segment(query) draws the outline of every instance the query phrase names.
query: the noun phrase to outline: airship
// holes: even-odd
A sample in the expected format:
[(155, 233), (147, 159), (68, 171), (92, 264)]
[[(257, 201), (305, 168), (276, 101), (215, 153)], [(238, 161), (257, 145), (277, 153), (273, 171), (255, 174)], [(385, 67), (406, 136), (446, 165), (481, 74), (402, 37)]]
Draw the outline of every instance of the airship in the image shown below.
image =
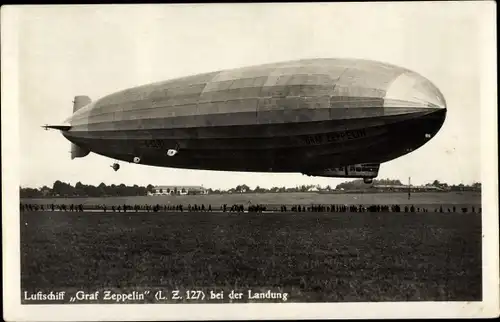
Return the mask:
[(163, 81), (123, 90), (93, 101), (87, 96), (75, 96), (73, 103), (73, 115), (61, 125), (45, 125), (45, 129), (58, 129), (71, 144), (71, 158), (83, 158), (91, 152), (114, 159), (112, 167), (115, 171), (120, 168), (119, 161), (151, 166), (226, 171), (300, 173), (311, 176), (362, 178), (367, 184), (377, 177), (381, 164), (415, 151), (434, 137), (443, 125), (446, 117), (446, 101), (439, 89), (430, 81), (416, 72), (391, 64), (368, 60), (367, 59), (305, 59), (216, 71)]

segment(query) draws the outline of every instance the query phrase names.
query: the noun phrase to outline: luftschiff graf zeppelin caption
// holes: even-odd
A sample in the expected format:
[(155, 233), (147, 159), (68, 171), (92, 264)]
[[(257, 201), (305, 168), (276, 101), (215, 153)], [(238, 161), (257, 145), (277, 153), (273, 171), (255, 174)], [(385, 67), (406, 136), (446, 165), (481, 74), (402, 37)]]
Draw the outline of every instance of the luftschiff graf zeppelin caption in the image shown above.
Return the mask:
[(112, 304), (117, 303), (183, 303), (195, 301), (198, 302), (219, 302), (223, 303), (232, 302), (245, 302), (249, 301), (268, 302), (286, 302), (290, 300), (290, 296), (288, 292), (273, 290), (254, 290), (250, 289), (234, 290), (178, 290), (156, 289), (124, 291), (103, 290), (90, 292), (80, 290), (68, 292), (64, 291), (36, 292), (23, 291), (22, 296), (22, 304), (59, 304), (106, 303)]

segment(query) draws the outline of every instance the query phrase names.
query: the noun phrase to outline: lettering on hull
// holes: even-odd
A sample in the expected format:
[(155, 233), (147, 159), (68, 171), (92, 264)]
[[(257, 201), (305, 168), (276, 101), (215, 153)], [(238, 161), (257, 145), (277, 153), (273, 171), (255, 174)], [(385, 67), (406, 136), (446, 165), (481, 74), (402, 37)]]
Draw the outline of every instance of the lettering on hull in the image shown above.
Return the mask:
[[(344, 142), (357, 139), (366, 137), (366, 129), (361, 129), (357, 130), (351, 130), (339, 132), (306, 136), (304, 142), (308, 145), (318, 145), (328, 143), (340, 142)], [(164, 140), (153, 139), (151, 140), (144, 140), (144, 146), (149, 149), (163, 149), (167, 148)]]
[(164, 149), (165, 147), (164, 141), (162, 140), (145, 140), (144, 143), (145, 147), (151, 149)]
[(313, 135), (305, 137), (305, 143), (308, 145), (318, 145), (328, 143), (332, 143), (345, 141), (357, 139), (366, 137), (366, 129), (360, 129), (358, 130), (351, 130), (339, 132), (324, 134)]

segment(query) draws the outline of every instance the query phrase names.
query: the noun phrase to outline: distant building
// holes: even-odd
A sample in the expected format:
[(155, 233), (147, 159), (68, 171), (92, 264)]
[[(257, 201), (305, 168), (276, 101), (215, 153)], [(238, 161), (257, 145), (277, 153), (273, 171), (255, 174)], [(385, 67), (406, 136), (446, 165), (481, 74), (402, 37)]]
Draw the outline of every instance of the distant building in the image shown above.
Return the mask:
[(42, 195), (45, 197), (49, 196), (51, 193), (51, 189), (46, 187), (45, 187), (40, 190)]
[(192, 195), (207, 194), (208, 190), (201, 186), (155, 186), (152, 193), (149, 193), (149, 195)]
[[(373, 185), (372, 188), (380, 192), (404, 192), (408, 191), (408, 185)], [(411, 191), (423, 192), (440, 191), (446, 191), (446, 190), (440, 187), (434, 186), (412, 186), (414, 185), (410, 186)]]

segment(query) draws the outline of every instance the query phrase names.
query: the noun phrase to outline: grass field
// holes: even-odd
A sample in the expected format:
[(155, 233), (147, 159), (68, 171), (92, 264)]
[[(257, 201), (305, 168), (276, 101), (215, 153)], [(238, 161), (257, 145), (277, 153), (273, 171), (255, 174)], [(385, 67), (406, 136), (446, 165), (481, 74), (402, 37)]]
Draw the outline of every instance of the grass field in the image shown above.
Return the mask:
[(87, 198), (55, 198), (33, 199), (21, 199), (23, 203), (42, 204), (56, 203), (61, 204), (107, 205), (140, 204), (203, 204), (207, 205), (240, 204), (284, 205), (331, 204), (361, 204), (388, 205), (397, 204), (402, 205), (411, 204), (423, 206), (433, 209), (440, 206), (446, 207), (453, 206), (479, 206), (481, 202), (481, 194), (477, 192), (453, 192), (437, 193), (427, 192), (425, 193), (412, 193), (409, 201), (407, 193), (326, 194), (314, 193), (266, 193), (256, 194), (250, 193), (246, 194), (202, 195), (174, 196), (149, 196), (127, 197)]
[(481, 218), (479, 214), (401, 213), (308, 213), (239, 214), (217, 213), (104, 213), (100, 214), (49, 212), (22, 212), (21, 217), (21, 283), (23, 290), (88, 289), (143, 287), (182, 288), (208, 288), (216, 286), (225, 290), (250, 288), (282, 288), (290, 292), (289, 301), (341, 302), (350, 301), (481, 301)]

